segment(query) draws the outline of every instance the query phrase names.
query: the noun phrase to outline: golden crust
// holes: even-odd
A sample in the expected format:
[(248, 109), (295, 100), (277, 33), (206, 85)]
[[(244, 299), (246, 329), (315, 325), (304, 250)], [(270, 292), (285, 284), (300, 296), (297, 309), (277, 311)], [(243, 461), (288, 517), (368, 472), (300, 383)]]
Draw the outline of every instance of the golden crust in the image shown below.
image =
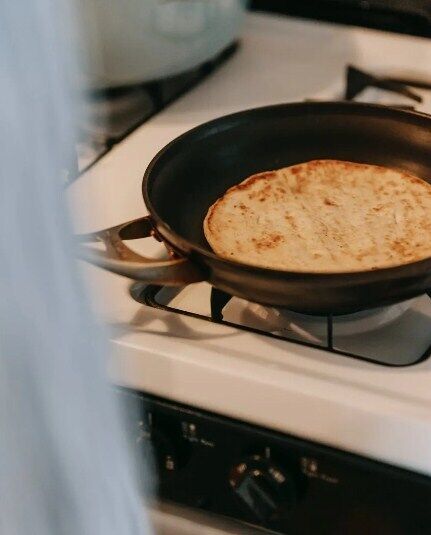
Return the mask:
[(350, 272), (384, 268), (414, 262), (431, 256), (431, 185), (419, 178), (407, 173), (379, 166), (334, 160), (315, 160), (286, 168), (255, 174), (230, 189), (210, 207), (204, 222), (204, 232), (210, 246), (220, 256), (248, 264), (280, 270), (308, 272)]

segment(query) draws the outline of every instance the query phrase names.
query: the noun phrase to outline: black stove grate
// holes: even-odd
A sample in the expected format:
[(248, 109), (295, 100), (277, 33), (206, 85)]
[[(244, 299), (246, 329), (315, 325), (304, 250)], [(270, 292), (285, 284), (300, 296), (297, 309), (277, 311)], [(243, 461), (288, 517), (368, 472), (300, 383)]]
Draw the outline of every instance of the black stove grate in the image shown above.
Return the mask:
[[(232, 57), (239, 47), (239, 42), (234, 42), (213, 59), (187, 72), (162, 80), (126, 86), (90, 91), (82, 102), (84, 108), (82, 116), (82, 121), (78, 121), (79, 137), (77, 146), (81, 167), (78, 173), (78, 166), (67, 174), (70, 182), (87, 171), (119, 143), (135, 130), (173, 102), (204, 80), (214, 71)], [(412, 88), (431, 89), (431, 85), (421, 80), (408, 80), (375, 76), (348, 64), (345, 71), (345, 92), (342, 98), (352, 100), (368, 87), (374, 87), (407, 97), (413, 104), (401, 105), (395, 103), (392, 107), (414, 110), (413, 102), (417, 104), (422, 101), (422, 97)]]
[[(223, 309), (233, 297), (227, 293), (216, 288), (212, 288), (210, 301), (211, 313), (211, 319), (216, 322), (223, 323)], [(333, 315), (329, 313), (326, 317), (326, 341), (325, 348), (334, 352), (333, 319)], [(312, 346), (321, 348), (321, 345), (313, 344), (309, 344)], [(273, 334), (266, 331), (259, 331), (262, 333), (267, 334)], [(288, 339), (281, 336), (274, 335), (281, 339)], [(243, 326), (236, 324), (238, 328)], [(257, 329), (252, 329), (257, 332)], [(296, 339), (295, 342), (299, 342)]]
[(424, 37), (431, 37), (431, 7), (428, 0), (301, 0), (251, 0), (251, 9), (262, 11), (268, 11), (280, 14), (347, 25), (352, 25)]
[[(405, 367), (417, 364), (429, 358), (431, 354), (431, 336), (424, 351), (419, 351), (417, 355), (404, 357), (394, 353), (394, 359), (383, 359), (370, 350), (370, 354), (367, 355), (341, 348), (337, 342), (334, 318), (332, 314), (325, 315), (326, 329), (326, 336), (323, 343), (316, 343), (268, 331), (263, 328), (256, 328), (248, 325), (225, 320), (223, 310), (234, 297), (224, 292), (212, 287), (210, 301), (211, 313), (207, 315), (186, 310), (172, 305), (169, 299), (162, 298), (164, 291), (171, 296), (173, 291), (165, 287), (152, 285), (146, 286), (141, 283), (135, 283), (131, 289), (131, 295), (137, 301), (147, 306), (173, 313), (227, 326), (272, 338), (316, 349), (328, 351), (333, 354), (344, 356), (387, 367)], [(431, 305), (431, 292), (427, 296)], [(364, 333), (360, 336), (367, 337), (368, 333)]]
[(90, 158), (83, 158), (87, 162), (81, 167), (79, 175), (74, 172), (71, 181), (87, 171), (111, 150), (115, 146), (148, 120), (206, 79), (210, 75), (234, 55), (239, 46), (239, 42), (235, 41), (212, 59), (189, 71), (164, 79), (156, 81), (111, 88), (89, 91), (83, 101), (83, 106), (87, 108), (83, 114), (85, 122), (78, 122), (80, 137), (78, 141), (78, 152), (82, 155), (86, 151), (90, 153)]

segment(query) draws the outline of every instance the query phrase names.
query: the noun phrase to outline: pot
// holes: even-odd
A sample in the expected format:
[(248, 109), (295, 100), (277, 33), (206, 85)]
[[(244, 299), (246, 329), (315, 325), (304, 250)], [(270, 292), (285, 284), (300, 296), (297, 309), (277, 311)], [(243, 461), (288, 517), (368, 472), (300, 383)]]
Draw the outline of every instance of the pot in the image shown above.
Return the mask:
[(78, 28), (76, 45), (80, 50), (84, 67), (83, 72), (83, 86), (95, 89), (127, 85), (160, 79), (175, 75), (193, 68), (214, 57), (238, 37), (246, 9), (247, 0), (103, 0), (77, 0), (80, 18)]

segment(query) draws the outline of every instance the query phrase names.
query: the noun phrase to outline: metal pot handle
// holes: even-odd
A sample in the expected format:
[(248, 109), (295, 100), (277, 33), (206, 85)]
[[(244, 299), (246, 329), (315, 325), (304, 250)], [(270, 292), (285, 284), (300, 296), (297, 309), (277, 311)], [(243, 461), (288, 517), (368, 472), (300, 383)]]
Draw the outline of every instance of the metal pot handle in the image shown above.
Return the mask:
[[(131, 250), (123, 241), (153, 236), (158, 239), (149, 216), (147, 216), (100, 231), (94, 233), (77, 236), (78, 246), (78, 257), (88, 262), (103, 268), (109, 271), (132, 279), (155, 284), (178, 286), (205, 280), (203, 273), (187, 258), (175, 258), (167, 260), (156, 260), (147, 258)], [(106, 250), (99, 250), (87, 245), (92, 242), (103, 242)]]

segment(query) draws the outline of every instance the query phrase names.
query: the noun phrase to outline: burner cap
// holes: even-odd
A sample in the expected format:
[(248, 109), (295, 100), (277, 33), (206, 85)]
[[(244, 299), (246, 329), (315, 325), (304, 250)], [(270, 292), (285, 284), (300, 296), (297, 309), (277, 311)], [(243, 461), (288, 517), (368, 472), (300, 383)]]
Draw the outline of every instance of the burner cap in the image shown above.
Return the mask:
[[(410, 308), (413, 300), (408, 300), (390, 306), (370, 309), (351, 314), (335, 316), (333, 318), (333, 325), (334, 331), (338, 336), (343, 336), (358, 334), (373, 331), (383, 327), (395, 321)], [(306, 328), (310, 333), (319, 336), (324, 335), (327, 330), (327, 316), (315, 316), (307, 315), (282, 309), (272, 309), (277, 316), (280, 322), (280, 326), (287, 323), (292, 324), (296, 323), (300, 324), (302, 329)]]

